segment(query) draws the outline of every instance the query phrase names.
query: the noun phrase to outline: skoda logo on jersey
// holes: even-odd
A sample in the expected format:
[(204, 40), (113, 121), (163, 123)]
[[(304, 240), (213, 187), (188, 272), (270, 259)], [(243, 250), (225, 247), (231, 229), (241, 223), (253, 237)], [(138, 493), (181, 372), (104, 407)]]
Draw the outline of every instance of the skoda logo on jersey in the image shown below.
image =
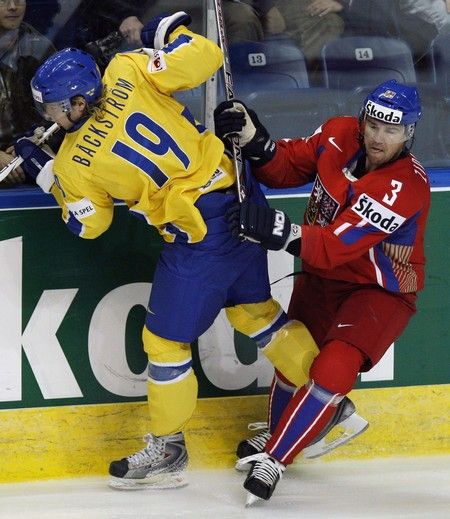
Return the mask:
[(365, 108), (366, 115), (385, 122), (393, 124), (400, 124), (402, 119), (403, 113), (398, 110), (391, 109), (375, 103), (369, 100), (366, 105)]
[(405, 222), (405, 218), (390, 210), (368, 195), (363, 193), (359, 197), (355, 205), (350, 208), (362, 218), (374, 227), (386, 233), (392, 233)]

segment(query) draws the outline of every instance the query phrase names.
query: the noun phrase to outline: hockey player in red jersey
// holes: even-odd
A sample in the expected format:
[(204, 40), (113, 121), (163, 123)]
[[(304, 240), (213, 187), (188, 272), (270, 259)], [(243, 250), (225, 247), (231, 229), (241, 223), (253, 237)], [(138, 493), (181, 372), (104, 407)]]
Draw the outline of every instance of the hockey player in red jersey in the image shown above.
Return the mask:
[(410, 153), (416, 124), (422, 114), (417, 89), (390, 80), (380, 85), (366, 98), (359, 117), (335, 117), (324, 123), (310, 137), (273, 142), (254, 112), (238, 101), (222, 103), (215, 111), (216, 131), (222, 138), (237, 133), (245, 157), (251, 161), (254, 177), (271, 188), (292, 187), (314, 182), (302, 225), (292, 224), (286, 214), (276, 209), (256, 206), (249, 202), (234, 206), (228, 214), (232, 232), (259, 242), (266, 249), (286, 251), (302, 259), (302, 273), (296, 280), (288, 312), (290, 317), (302, 321), (311, 332), (321, 351), (311, 365), (309, 382), (295, 393), (289, 393), (289, 381), (277, 374), (271, 396), (270, 433), (263, 449), (244, 461), (253, 463), (244, 484), (251, 502), (257, 498), (269, 499), (286, 466), (314, 439), (333, 414), (336, 406), (353, 387), (359, 372), (368, 370), (377, 363), (389, 347), (402, 333), (415, 311), (416, 294), (424, 285), (424, 235), (430, 200), (430, 188), (427, 176), (419, 161)]

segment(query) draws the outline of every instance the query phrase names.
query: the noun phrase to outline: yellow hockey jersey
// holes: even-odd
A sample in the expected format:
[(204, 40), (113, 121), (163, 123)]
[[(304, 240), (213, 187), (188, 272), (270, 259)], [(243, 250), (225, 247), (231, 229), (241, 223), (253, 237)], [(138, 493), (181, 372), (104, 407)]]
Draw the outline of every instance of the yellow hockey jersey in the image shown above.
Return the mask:
[(223, 143), (214, 134), (197, 123), (186, 108), (170, 95), (177, 91), (196, 87), (206, 81), (222, 64), (223, 54), (215, 43), (180, 26), (171, 34), (169, 43), (161, 50), (147, 49), (115, 55), (102, 77), (107, 90), (102, 117), (92, 116), (78, 128), (67, 133), (53, 164), (55, 183), (51, 190), (63, 210), (63, 218), (71, 231), (84, 238), (95, 238), (106, 230), (112, 222), (115, 198), (125, 201), (131, 211), (145, 218), (148, 223), (155, 226), (167, 241), (174, 241), (173, 226), (187, 234), (188, 242), (199, 242), (206, 233), (206, 226), (194, 203), (202, 194), (231, 186), (234, 182), (232, 162), (225, 156)]

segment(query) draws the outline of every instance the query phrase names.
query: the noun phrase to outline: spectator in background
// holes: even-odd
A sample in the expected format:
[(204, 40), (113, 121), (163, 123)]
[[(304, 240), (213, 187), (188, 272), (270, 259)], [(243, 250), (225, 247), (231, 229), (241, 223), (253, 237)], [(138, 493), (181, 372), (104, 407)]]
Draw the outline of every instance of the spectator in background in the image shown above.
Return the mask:
[(410, 48), (417, 70), (426, 68), (428, 64), (426, 56), (434, 39), (448, 20), (448, 16), (444, 0), (373, 0), (369, 2), (362, 0), (339, 0), (343, 8), (342, 12), (345, 22), (345, 35), (375, 35), (398, 38), (404, 40)]
[(61, 9), (60, 0), (27, 0), (27, 9), (24, 17), (24, 21), (32, 26), (42, 34), (49, 37), (49, 31), (53, 25), (53, 21)]
[(310, 69), (315, 69), (319, 60), (322, 47), (325, 43), (340, 36), (344, 29), (344, 23), (338, 13), (343, 10), (343, 6), (335, 0), (256, 0), (245, 2), (238, 0), (226, 0), (223, 5), (226, 28), (229, 43), (246, 40), (259, 41), (268, 36), (284, 34), (292, 38), (305, 55)]
[(318, 68), (320, 61), (322, 47), (328, 42), (339, 37), (344, 32), (344, 22), (339, 14), (343, 9), (342, 5), (334, 0), (276, 0), (273, 7), (269, 12), (269, 20), (275, 18), (274, 10), (278, 11), (279, 16), (284, 22), (284, 28), (278, 24), (275, 28), (268, 24), (267, 33), (283, 32), (294, 40), (305, 55), (308, 64), (308, 68), (312, 71)]
[[(321, 49), (326, 43), (343, 35), (376, 35), (399, 38), (405, 41), (411, 50), (418, 72), (425, 71), (428, 65), (427, 57), (432, 41), (448, 21), (448, 14), (445, 0), (364, 0), (274, 0), (270, 2), (264, 0), (252, 4), (264, 4), (263, 28), (266, 35), (270, 34), (283, 33), (295, 40), (307, 59), (308, 67), (311, 72), (317, 69), (321, 58)], [(271, 25), (272, 20), (276, 20), (275, 24)]]
[[(35, 109), (29, 86), (31, 80), (40, 64), (56, 50), (51, 42), (23, 20), (27, 4), (26, 0), (0, 0), (0, 169), (9, 163), (15, 155), (12, 146), (13, 140), (19, 135), (30, 130), (33, 125), (41, 124), (42, 120)], [(25, 183), (25, 175), (20, 167), (7, 177), (0, 185), (4, 187)]]
[(30, 22), (40, 24), (44, 33), (52, 40), (56, 48), (60, 49), (71, 46), (82, 48), (89, 42), (103, 38), (114, 31), (119, 31), (129, 46), (141, 46), (140, 33), (142, 24), (139, 18), (149, 2), (134, 0), (110, 0), (106, 1), (84, 0), (31, 0), (31, 6), (29, 17)]
[(264, 39), (263, 16), (264, 18), (264, 5), (268, 2), (243, 2), (239, 0), (225, 0), (222, 5), (227, 35), (228, 44), (237, 43), (243, 41), (260, 41)]
[(431, 43), (441, 30), (448, 20), (447, 12), (444, 0), (397, 0), (398, 6), (398, 13), (397, 18), (400, 36), (408, 43), (417, 62), (429, 51)]

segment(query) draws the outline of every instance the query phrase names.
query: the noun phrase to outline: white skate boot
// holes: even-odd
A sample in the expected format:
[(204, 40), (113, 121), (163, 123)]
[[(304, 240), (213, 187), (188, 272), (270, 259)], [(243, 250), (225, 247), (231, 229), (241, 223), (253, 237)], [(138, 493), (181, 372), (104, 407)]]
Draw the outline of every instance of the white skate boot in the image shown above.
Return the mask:
[(109, 482), (109, 486), (116, 489), (131, 490), (151, 488), (155, 489), (172, 488), (186, 485), (185, 470), (188, 460), (183, 433), (178, 433), (174, 435), (158, 437), (148, 433), (143, 439), (148, 443), (144, 449), (123, 459), (111, 462), (109, 472), (112, 477)]

